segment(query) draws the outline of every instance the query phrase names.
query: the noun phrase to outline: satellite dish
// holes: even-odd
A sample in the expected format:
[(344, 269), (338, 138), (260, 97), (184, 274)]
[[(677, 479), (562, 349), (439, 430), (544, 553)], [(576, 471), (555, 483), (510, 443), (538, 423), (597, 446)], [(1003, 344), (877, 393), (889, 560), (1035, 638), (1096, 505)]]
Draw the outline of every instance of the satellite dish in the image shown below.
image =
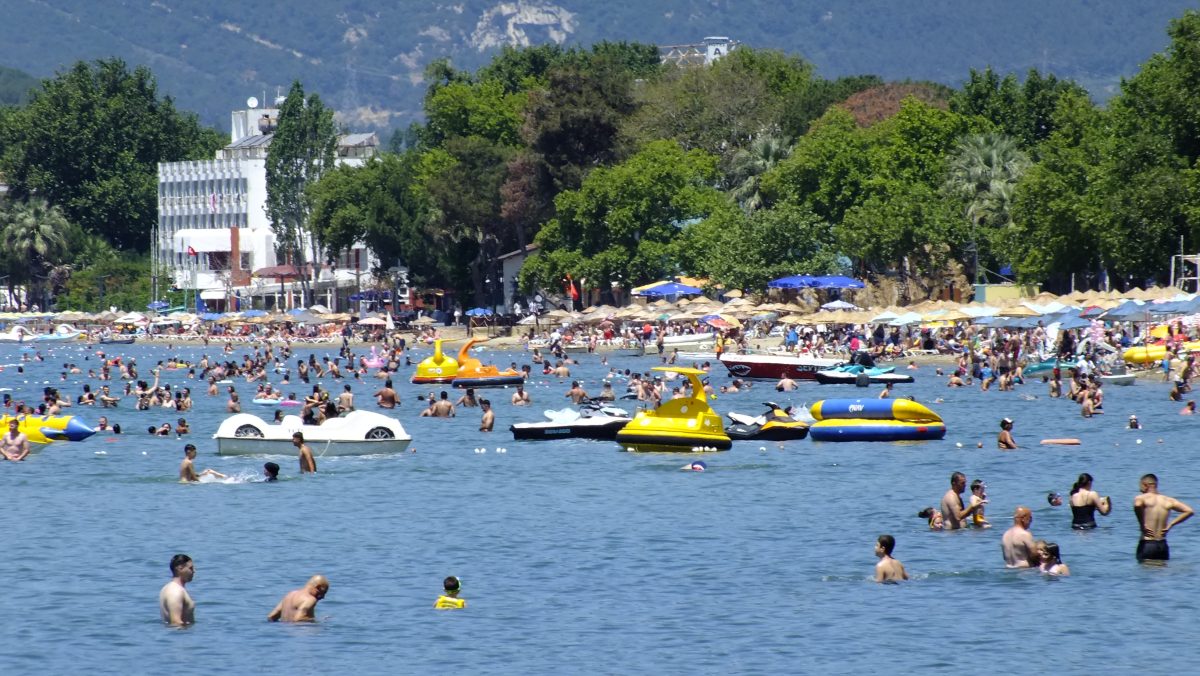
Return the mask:
[(248, 108), (253, 109), (258, 107), (259, 103), (258, 98), (252, 96), (252, 97), (248, 98), (246, 102)]
[(535, 295), (534, 300), (539, 303), (543, 301), (542, 295), (538, 294), (539, 295)]

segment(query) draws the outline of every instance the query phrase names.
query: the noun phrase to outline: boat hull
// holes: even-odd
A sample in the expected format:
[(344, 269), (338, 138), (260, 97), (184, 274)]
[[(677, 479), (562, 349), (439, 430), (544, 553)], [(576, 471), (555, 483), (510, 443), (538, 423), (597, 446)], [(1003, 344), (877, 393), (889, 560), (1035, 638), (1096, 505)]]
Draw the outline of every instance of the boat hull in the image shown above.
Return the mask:
[(1099, 378), (1103, 384), (1115, 386), (1129, 386), (1135, 384), (1136, 380), (1136, 375), (1131, 373), (1130, 374), (1110, 375), (1101, 375)]
[(524, 378), (520, 375), (502, 375), (498, 376), (468, 377), (457, 377), (452, 382), (452, 386), (457, 389), (474, 388), (505, 387), (519, 385), (524, 383)]
[[(311, 440), (307, 442), (316, 457), (345, 456), (353, 456), (400, 453), (405, 451), (412, 441), (408, 438), (361, 440)], [(298, 457), (298, 450), (289, 439), (271, 439), (249, 437), (217, 438), (218, 455), (279, 455)]]
[(781, 379), (785, 376), (795, 380), (815, 380), (817, 372), (830, 369), (845, 363), (841, 360), (801, 356), (723, 354), (720, 359), (732, 376), (756, 379)]
[(680, 453), (724, 451), (731, 449), (732, 441), (728, 436), (704, 435), (678, 435), (670, 432), (642, 431), (627, 431), (623, 430), (616, 435), (616, 441), (627, 450), (634, 452), (657, 452)]
[(541, 423), (519, 423), (511, 426), (510, 430), (515, 440), (540, 440), (570, 438), (600, 440), (615, 440), (619, 431), (630, 421), (626, 419), (614, 418), (605, 420), (593, 419), (583, 419), (566, 423), (545, 422)]
[(102, 339), (98, 341), (98, 344), (135, 344), (135, 337), (130, 337), (128, 338), (116, 338)]
[[(814, 375), (819, 384), (856, 384), (858, 374), (838, 371), (819, 371)], [(905, 374), (886, 373), (869, 376), (869, 383), (910, 383), (914, 382), (913, 376)]]

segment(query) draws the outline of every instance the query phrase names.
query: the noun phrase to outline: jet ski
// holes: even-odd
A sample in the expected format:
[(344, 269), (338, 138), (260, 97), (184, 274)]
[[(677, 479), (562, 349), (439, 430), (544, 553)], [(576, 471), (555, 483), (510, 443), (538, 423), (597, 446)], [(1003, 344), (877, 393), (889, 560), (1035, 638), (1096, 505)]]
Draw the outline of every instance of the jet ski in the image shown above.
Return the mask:
[(548, 420), (544, 422), (526, 423), (519, 423), (509, 426), (515, 440), (538, 440), (564, 438), (572, 438), (614, 440), (618, 432), (630, 421), (629, 413), (623, 409), (607, 405), (602, 402), (586, 402), (581, 404), (578, 410), (568, 408), (559, 410), (545, 410), (544, 414)]
[(842, 366), (832, 369), (817, 371), (814, 378), (821, 384), (856, 384), (860, 374), (866, 373), (870, 383), (910, 383), (914, 381), (913, 375), (894, 373), (894, 367), (867, 367), (856, 364)]
[(758, 440), (781, 441), (805, 439), (809, 430), (808, 424), (793, 418), (777, 404), (770, 402), (763, 402), (768, 409), (766, 414), (755, 417), (736, 413), (728, 414), (733, 423), (726, 428), (726, 433), (732, 440)]

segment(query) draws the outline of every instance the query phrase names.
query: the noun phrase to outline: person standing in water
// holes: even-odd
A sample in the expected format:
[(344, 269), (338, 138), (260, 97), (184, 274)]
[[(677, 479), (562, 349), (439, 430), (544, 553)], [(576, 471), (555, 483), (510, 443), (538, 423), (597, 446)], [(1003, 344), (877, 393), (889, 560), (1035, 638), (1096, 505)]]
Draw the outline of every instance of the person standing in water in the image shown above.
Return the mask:
[(192, 581), (195, 572), (194, 563), (190, 557), (184, 554), (176, 554), (171, 560), (169, 565), (173, 577), (160, 591), (160, 614), (163, 622), (173, 626), (186, 626), (194, 623), (194, 612), (195, 604), (186, 589), (186, 584)]
[(1003, 418), (1000, 424), (1001, 430), (997, 439), (998, 446), (1000, 450), (1011, 450), (1019, 448), (1012, 436), (1011, 431), (1013, 428), (1013, 420), (1007, 418)]
[(943, 517), (944, 530), (956, 530), (966, 527), (965, 521), (988, 502), (984, 500), (969, 507), (964, 507), (961, 496), (967, 485), (966, 476), (960, 472), (955, 472), (950, 476), (951, 487), (944, 495), (940, 505), (940, 511)]
[(19, 428), (20, 424), (16, 417), (9, 420), (8, 430), (0, 440), (0, 451), (7, 460), (17, 462), (24, 461), (30, 452), (30, 444), (28, 438)]
[(199, 478), (203, 476), (212, 476), (219, 479), (227, 478), (226, 475), (220, 473), (210, 468), (203, 471), (204, 472), (197, 473), (194, 466), (194, 460), (197, 454), (197, 448), (192, 444), (187, 444), (184, 449), (185, 453), (185, 457), (180, 466), (179, 475), (181, 483), (190, 483), (199, 481)]
[(302, 473), (316, 473), (316, 463), (311, 448), (307, 445), (301, 432), (294, 432), (292, 439), (292, 443), (298, 450), (300, 471)]
[(495, 415), (492, 409), (490, 400), (486, 399), (481, 399), (480, 405), (483, 411), (479, 431), (489, 432), (492, 431), (494, 426), (494, 419)]
[[(1140, 481), (1141, 494), (1134, 498), (1134, 510), (1141, 528), (1141, 533), (1136, 552), (1138, 562), (1150, 560), (1165, 561), (1169, 560), (1169, 549), (1166, 539), (1167, 533), (1175, 526), (1189, 519), (1194, 513), (1190, 506), (1169, 496), (1158, 493), (1158, 480), (1155, 474), (1145, 474)], [(1171, 512), (1179, 512), (1178, 516), (1168, 522)]]
[(315, 622), (315, 608), (318, 602), (324, 598), (329, 588), (329, 581), (322, 575), (314, 575), (308, 581), (304, 587), (287, 593), (268, 615), (267, 620), (273, 622), (279, 621), (288, 622)]
[(1070, 503), (1072, 514), (1072, 528), (1076, 530), (1087, 530), (1096, 528), (1095, 514), (1098, 510), (1101, 515), (1108, 515), (1111, 510), (1111, 502), (1109, 498), (1099, 496), (1097, 492), (1092, 490), (1093, 478), (1089, 473), (1081, 473), (1072, 487), (1070, 494)]
[(1029, 530), (1033, 518), (1031, 510), (1024, 506), (1019, 506), (1015, 511), (1013, 517), (1013, 525), (1004, 535), (1002, 539), (1002, 551), (1006, 567), (1011, 568), (1027, 568), (1039, 566), (1041, 562), (1034, 539)]
[(895, 583), (909, 578), (901, 562), (891, 557), (895, 546), (895, 539), (891, 534), (879, 535), (875, 548), (875, 555), (880, 559), (875, 568), (875, 581), (881, 583)]

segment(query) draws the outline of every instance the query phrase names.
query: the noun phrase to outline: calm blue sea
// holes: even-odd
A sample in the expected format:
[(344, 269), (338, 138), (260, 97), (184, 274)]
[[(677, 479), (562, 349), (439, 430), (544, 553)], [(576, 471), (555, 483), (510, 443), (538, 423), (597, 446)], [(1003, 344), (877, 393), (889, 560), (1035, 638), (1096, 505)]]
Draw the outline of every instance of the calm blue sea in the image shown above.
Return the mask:
[[(530, 386), (534, 407), (514, 409), (507, 390), (489, 393), (497, 406), (497, 432), (477, 433), (478, 408), (450, 420), (418, 418), (417, 389), (397, 378), (404, 404), (397, 414), (413, 437), (415, 453), (389, 457), (319, 459), (319, 474), (300, 478), (294, 458), (279, 459), (284, 479), (275, 485), (256, 482), (265, 458), (217, 456), (211, 435), (223, 417), (224, 397), (207, 397), (197, 382), (190, 420), (200, 455), (196, 463), (240, 478), (237, 482), (181, 485), (175, 480), (184, 440), (147, 437), (146, 427), (179, 417), (172, 411), (106, 411), (127, 433), (52, 446), (23, 464), (1, 463), (0, 614), (0, 673), (600, 674), (957, 673), (1043, 670), (1064, 673), (1190, 672), (1200, 651), (1189, 634), (1200, 585), (1200, 518), (1172, 531), (1172, 560), (1166, 568), (1141, 567), (1133, 560), (1138, 528), (1130, 506), (1142, 472), (1158, 472), (1163, 492), (1200, 506), (1200, 463), (1195, 462), (1199, 417), (1182, 417), (1158, 381), (1107, 390), (1106, 415), (1085, 421), (1072, 403), (1048, 399), (1040, 381), (1010, 393), (946, 389), (931, 367), (922, 367), (914, 384), (895, 388), (931, 404), (948, 422), (946, 441), (919, 444), (737, 443), (731, 452), (706, 456), (709, 472), (683, 472), (686, 455), (630, 455), (610, 443), (580, 441), (514, 442), (506, 426), (564, 406), (567, 383), (539, 376)], [(1034, 508), (1033, 535), (1059, 543), (1074, 576), (1059, 580), (1003, 569), (998, 540), (1019, 503)], [(956, 469), (989, 484), (991, 530), (932, 534), (915, 512), (937, 503)], [(15, 372), (24, 350), (0, 346), (0, 385), (32, 401), (47, 383), (77, 396), (84, 380), (58, 381), (64, 361), (94, 367), (94, 350), (81, 345), (43, 349), (47, 359)], [(157, 595), (176, 551), (193, 556), (197, 624), (185, 630), (166, 629), (158, 619)], [(1117, 506), (1094, 532), (1071, 532), (1069, 507), (1048, 507), (1047, 491), (1066, 493), (1083, 470)], [(264, 621), (277, 599), (318, 572), (332, 584), (314, 626), (281, 626)], [(852, 387), (806, 384), (786, 397), (765, 384), (713, 402), (718, 411), (757, 412), (765, 399), (800, 403), (864, 393)], [(887, 587), (871, 583), (874, 540), (890, 532), (914, 581)], [(443, 576), (460, 576), (467, 611), (432, 611)], [(143, 369), (173, 353), (197, 360), (203, 349), (123, 345)], [(1020, 450), (1000, 453), (993, 442), (1000, 417), (1014, 417)], [(594, 392), (607, 368), (584, 355), (574, 373)], [(1039, 438), (1073, 436), (1084, 440), (1080, 447), (1039, 447)], [(613, 357), (612, 365), (644, 370), (655, 360)], [(526, 354), (484, 352), (485, 360), (527, 363)], [(353, 384), (362, 406), (378, 384)], [(1143, 419), (1144, 431), (1124, 429), (1130, 412)], [(186, 371), (175, 371), (164, 381), (187, 385)], [(91, 423), (102, 411), (73, 409)]]

